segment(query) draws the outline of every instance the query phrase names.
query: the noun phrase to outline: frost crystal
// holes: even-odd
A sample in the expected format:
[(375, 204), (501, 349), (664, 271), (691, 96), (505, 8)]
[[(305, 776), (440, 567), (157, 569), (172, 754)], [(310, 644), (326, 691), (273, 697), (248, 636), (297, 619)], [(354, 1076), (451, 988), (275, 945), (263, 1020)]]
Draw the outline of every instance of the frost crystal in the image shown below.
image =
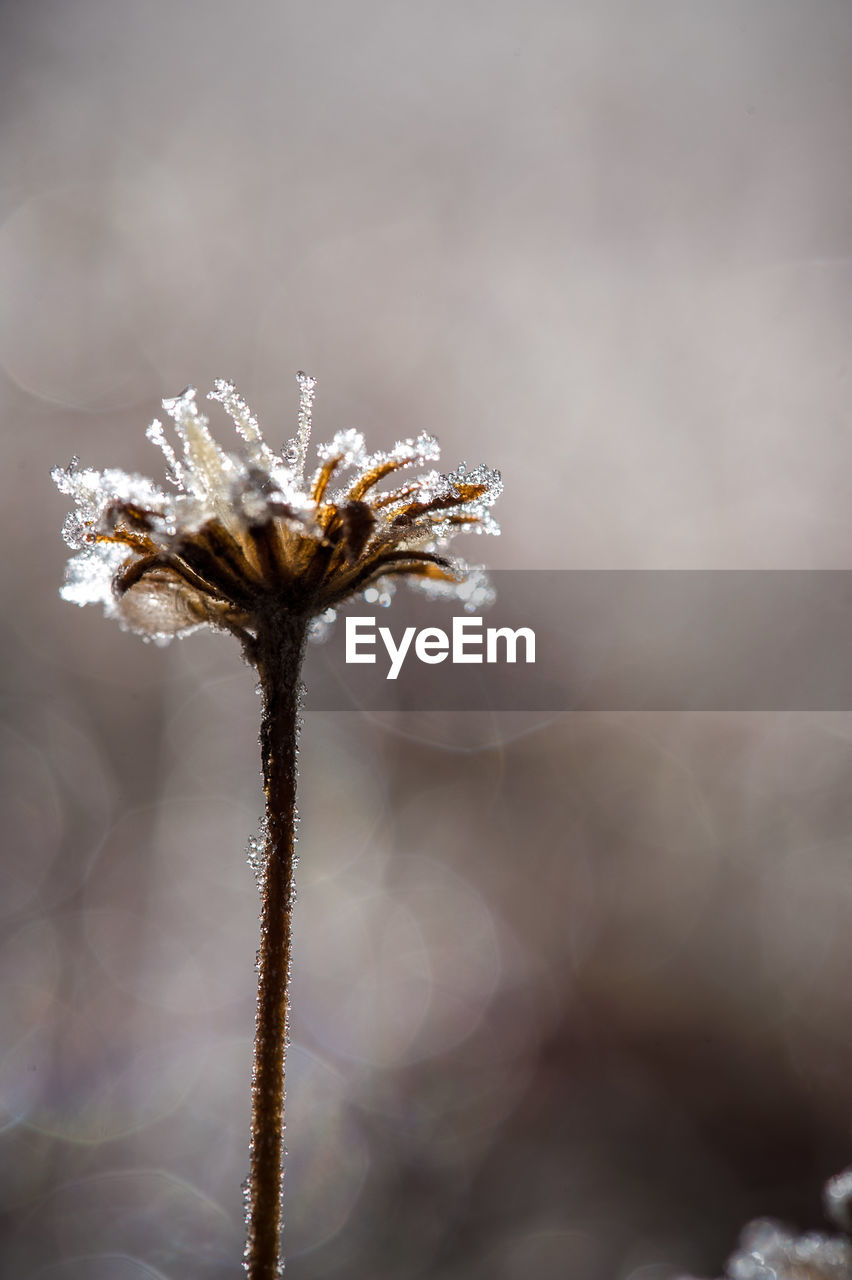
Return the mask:
[(429, 468), (400, 483), (397, 472), (426, 467), (440, 457), (437, 441), (427, 434), (399, 442), (387, 451), (368, 453), (361, 433), (348, 428), (317, 448), (318, 467), (305, 479), (316, 381), (301, 372), (297, 433), (280, 455), (267, 446), (257, 420), (230, 381), (218, 380), (208, 398), (219, 403), (232, 420), (240, 440), (238, 451), (226, 453), (211, 434), (192, 387), (162, 404), (172, 422), (173, 444), (160, 420), (153, 421), (146, 435), (165, 455), (168, 490), (141, 476), (111, 470), (80, 469), (77, 461), (51, 472), (57, 486), (76, 503), (63, 534), (77, 554), (69, 562), (61, 595), (76, 604), (99, 603), (126, 628), (161, 643), (206, 624), (235, 631), (244, 641), (255, 632), (257, 618), (266, 610), (284, 607), (313, 620), (311, 634), (320, 639), (333, 620), (337, 604), (356, 593), (381, 606), (390, 602), (394, 576), (403, 576), (432, 595), (451, 595), (470, 611), (489, 603), (491, 591), (482, 569), (473, 569), (449, 553), (449, 540), (458, 532), (498, 533), (490, 509), (503, 489), (499, 473), (484, 466), (444, 474)]
[(268, 860), (268, 849), (269, 837), (267, 820), (263, 818), (260, 823), (257, 834), (249, 836), (247, 848), (247, 861), (254, 873), (259, 887), (262, 883)]

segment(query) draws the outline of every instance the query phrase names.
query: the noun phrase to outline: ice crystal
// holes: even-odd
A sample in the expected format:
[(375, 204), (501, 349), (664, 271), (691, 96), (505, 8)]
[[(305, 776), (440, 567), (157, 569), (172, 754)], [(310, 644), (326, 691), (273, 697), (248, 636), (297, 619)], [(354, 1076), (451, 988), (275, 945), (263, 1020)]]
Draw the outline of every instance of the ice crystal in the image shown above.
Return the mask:
[(260, 823), (257, 833), (249, 837), (247, 847), (247, 861), (255, 875), (258, 886), (260, 887), (267, 867), (269, 842), (268, 821), (264, 818)]
[(338, 604), (355, 593), (374, 603), (389, 604), (393, 577), (402, 575), (432, 595), (449, 594), (471, 610), (488, 602), (490, 588), (481, 569), (473, 569), (449, 553), (449, 539), (460, 531), (499, 533), (490, 510), (503, 488), (499, 473), (484, 466), (443, 474), (430, 467), (400, 483), (398, 472), (425, 467), (439, 458), (438, 442), (428, 434), (398, 442), (389, 450), (369, 453), (360, 432), (346, 428), (316, 450), (318, 464), (310, 480), (306, 477), (316, 380), (301, 372), (297, 433), (279, 455), (265, 441), (257, 420), (231, 381), (217, 380), (208, 398), (222, 405), (240, 437), (238, 450), (226, 452), (213, 437), (192, 387), (163, 403), (176, 443), (157, 419), (146, 434), (165, 456), (168, 489), (143, 477), (114, 470), (80, 469), (77, 461), (51, 472), (57, 486), (74, 500), (75, 508), (65, 523), (64, 536), (76, 554), (69, 562), (61, 595), (76, 604), (99, 603), (126, 628), (161, 643), (205, 625), (229, 629), (247, 639), (263, 611), (283, 607), (313, 620), (311, 634), (319, 639), (333, 621)]

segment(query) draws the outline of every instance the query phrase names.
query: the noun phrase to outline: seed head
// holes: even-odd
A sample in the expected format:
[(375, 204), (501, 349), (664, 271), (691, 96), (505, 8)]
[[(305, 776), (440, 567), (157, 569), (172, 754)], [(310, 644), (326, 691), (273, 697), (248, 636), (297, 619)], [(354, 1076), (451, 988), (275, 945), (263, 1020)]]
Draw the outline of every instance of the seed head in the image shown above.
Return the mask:
[(305, 478), (315, 380), (301, 372), (298, 432), (279, 455), (266, 444), (255, 417), (230, 382), (218, 380), (208, 398), (222, 404), (242, 440), (236, 452), (225, 452), (211, 435), (192, 388), (163, 403), (178, 442), (175, 448), (156, 419), (146, 434), (165, 453), (170, 492), (143, 477), (118, 470), (80, 469), (76, 461), (51, 473), (57, 486), (76, 501), (63, 529), (66, 541), (77, 553), (68, 563), (62, 597), (78, 604), (99, 603), (126, 628), (161, 643), (206, 625), (236, 632), (248, 647), (262, 617), (281, 610), (312, 620), (317, 634), (330, 622), (339, 603), (360, 592), (383, 602), (399, 576), (434, 594), (453, 594), (471, 609), (486, 603), (490, 590), (481, 571), (449, 555), (448, 540), (458, 531), (500, 532), (489, 510), (503, 489), (499, 473), (480, 466), (468, 471), (463, 464), (449, 475), (426, 469), (402, 483), (399, 472), (438, 460), (438, 442), (428, 434), (399, 442), (388, 452), (369, 453), (359, 432), (345, 429), (317, 449), (317, 469)]

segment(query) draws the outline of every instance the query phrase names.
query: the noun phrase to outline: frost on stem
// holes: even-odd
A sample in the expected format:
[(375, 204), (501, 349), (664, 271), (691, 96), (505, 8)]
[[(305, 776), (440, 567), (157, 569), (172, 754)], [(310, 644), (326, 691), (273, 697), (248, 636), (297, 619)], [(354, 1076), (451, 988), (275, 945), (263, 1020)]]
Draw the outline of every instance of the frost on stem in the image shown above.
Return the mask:
[(205, 625), (233, 631), (250, 651), (258, 620), (276, 606), (316, 621), (312, 635), (320, 638), (342, 600), (360, 593), (383, 604), (389, 598), (390, 580), (400, 576), (432, 594), (449, 594), (471, 610), (489, 603), (489, 588), (482, 569), (473, 569), (450, 552), (450, 539), (459, 532), (498, 533), (491, 509), (502, 489), (500, 474), (483, 465), (442, 473), (429, 466), (440, 457), (437, 441), (427, 434), (398, 442), (388, 451), (369, 452), (360, 433), (348, 428), (317, 448), (314, 474), (306, 472), (316, 380), (299, 373), (300, 399), (297, 433), (280, 455), (267, 446), (256, 418), (230, 382), (218, 380), (208, 398), (219, 403), (231, 418), (239, 438), (238, 449), (226, 452), (212, 436), (192, 387), (162, 404), (172, 422), (173, 444), (161, 422), (154, 420), (146, 434), (164, 452), (168, 487), (115, 469), (57, 468), (51, 473), (60, 490), (73, 498), (76, 507), (65, 523), (65, 539), (77, 554), (69, 561), (62, 597), (78, 604), (99, 603), (126, 628), (161, 643)]

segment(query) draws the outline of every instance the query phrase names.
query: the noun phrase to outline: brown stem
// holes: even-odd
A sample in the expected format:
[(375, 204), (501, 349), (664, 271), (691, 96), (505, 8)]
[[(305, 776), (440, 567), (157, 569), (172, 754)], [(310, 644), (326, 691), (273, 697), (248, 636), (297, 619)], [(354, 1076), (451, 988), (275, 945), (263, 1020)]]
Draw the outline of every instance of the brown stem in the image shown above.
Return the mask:
[(262, 885), (261, 940), (258, 962), (258, 992), (252, 1100), (251, 1157), (248, 1198), (248, 1236), (246, 1248), (246, 1270), (250, 1280), (276, 1280), (280, 1274), (284, 1089), (284, 1065), (287, 1034), (296, 803), (296, 762), (300, 673), (306, 634), (306, 619), (282, 610), (265, 616), (259, 625), (255, 654), (263, 698), (261, 741), (267, 824), (266, 860)]

